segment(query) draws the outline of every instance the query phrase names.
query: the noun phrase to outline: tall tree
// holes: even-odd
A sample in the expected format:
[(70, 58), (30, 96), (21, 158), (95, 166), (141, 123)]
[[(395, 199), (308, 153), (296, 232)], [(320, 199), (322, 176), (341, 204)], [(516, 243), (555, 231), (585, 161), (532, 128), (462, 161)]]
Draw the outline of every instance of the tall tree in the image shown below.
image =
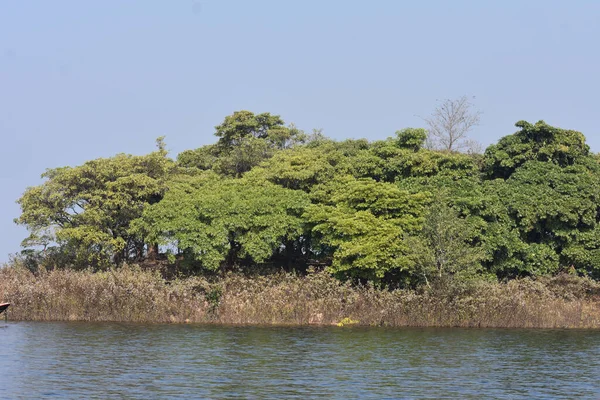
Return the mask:
[(421, 278), (428, 286), (430, 281), (447, 277), (456, 277), (460, 279), (468, 279), (481, 272), (484, 253), (480, 246), (472, 243), (476, 227), (465, 218), (461, 217), (457, 209), (449, 206), (449, 199), (444, 195), (438, 195), (432, 203), (425, 217), (422, 230), (415, 236), (408, 239), (411, 250), (411, 254), (416, 266), (415, 271), (416, 279)]
[(321, 256), (332, 256), (332, 264), (329, 270), (339, 275), (370, 279), (381, 279), (389, 272), (410, 270), (414, 264), (410, 258), (408, 245), (403, 239), (405, 235), (420, 229), (424, 207), (427, 200), (427, 194), (411, 194), (390, 183), (378, 182), (371, 179), (356, 179), (350, 176), (346, 176), (316, 187), (312, 194), (314, 204), (307, 208), (305, 216), (312, 225), (316, 241), (314, 246), (324, 245)]
[(419, 151), (424, 145), (427, 139), (427, 130), (420, 128), (406, 128), (396, 132), (396, 138), (397, 136), (396, 144), (399, 148), (403, 148), (415, 151)]
[(598, 205), (600, 201), (600, 165), (595, 157), (591, 155), (584, 136), (580, 132), (553, 127), (542, 121), (533, 124), (520, 120), (516, 125), (520, 130), (514, 134), (503, 137), (497, 144), (489, 146), (483, 158), (484, 181), (482, 187), (487, 199), (484, 208), (468, 210), (473, 214), (480, 215), (488, 222), (481, 238), (491, 257), (486, 263), (490, 269), (501, 277), (512, 276), (553, 274), (561, 270), (573, 268), (583, 274), (600, 277), (600, 214)]
[(162, 199), (173, 163), (168, 157), (161, 137), (158, 141), (158, 151), (145, 156), (136, 156), (121, 154), (111, 158), (103, 158), (89, 161), (80, 166), (49, 169), (41, 176), (47, 180), (41, 185), (28, 188), (18, 201), (22, 210), (21, 216), (14, 221), (30, 230), (30, 236), (23, 241), (23, 246), (57, 246), (70, 254), (70, 262), (77, 267), (97, 266), (101, 267), (143, 257), (145, 244), (143, 239), (129, 232), (131, 221), (139, 217), (146, 206)]
[(535, 160), (552, 163), (564, 167), (573, 165), (579, 160), (585, 159), (590, 153), (583, 134), (577, 131), (563, 129), (551, 126), (541, 120), (534, 124), (524, 121), (520, 121), (515, 124), (520, 130), (514, 134), (503, 137), (498, 143), (487, 148), (484, 157), (484, 173), (490, 178), (500, 178), (507, 179), (522, 165), (529, 161)]
[(133, 231), (171, 249), (179, 249), (183, 255), (200, 262), (203, 267), (209, 270), (214, 270), (240, 262), (263, 262), (299, 238), (304, 233), (304, 222), (300, 216), (309, 202), (307, 193), (286, 189), (266, 181), (239, 179), (223, 179), (210, 170), (192, 178), (183, 176), (172, 182), (168, 191), (161, 202), (147, 208), (140, 219), (134, 222)]
[(196, 168), (202, 170), (208, 170), (213, 168), (217, 161), (218, 154), (216, 145), (212, 144), (191, 150), (185, 150), (177, 155), (177, 165), (186, 168)]
[[(240, 176), (262, 161), (271, 157), (275, 151), (288, 148), (305, 141), (306, 135), (293, 125), (286, 126), (280, 116), (268, 113), (256, 114), (245, 110), (235, 112), (231, 115), (226, 117), (223, 123), (215, 127), (215, 135), (220, 138), (214, 148), (210, 149), (209, 153), (213, 154), (216, 158), (214, 165), (215, 170), (225, 175)], [(206, 160), (206, 152), (202, 155)]]

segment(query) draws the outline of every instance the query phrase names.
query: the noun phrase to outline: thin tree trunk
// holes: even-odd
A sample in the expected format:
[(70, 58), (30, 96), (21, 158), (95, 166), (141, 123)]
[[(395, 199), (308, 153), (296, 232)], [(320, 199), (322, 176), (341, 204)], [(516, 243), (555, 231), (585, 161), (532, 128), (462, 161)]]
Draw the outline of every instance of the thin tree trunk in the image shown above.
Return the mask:
[(153, 261), (157, 259), (159, 253), (159, 249), (158, 244), (154, 243), (156, 244), (148, 244), (147, 257), (147, 259)]

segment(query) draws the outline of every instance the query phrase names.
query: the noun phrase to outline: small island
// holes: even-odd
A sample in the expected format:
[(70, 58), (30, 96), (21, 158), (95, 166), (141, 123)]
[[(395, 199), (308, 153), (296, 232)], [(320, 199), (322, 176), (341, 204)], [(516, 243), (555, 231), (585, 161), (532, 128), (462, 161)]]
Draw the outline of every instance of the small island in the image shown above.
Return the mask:
[(600, 328), (600, 157), (590, 152), (582, 133), (538, 123), (516, 122), (518, 130), (480, 152), (463, 135), (477, 119), (465, 102), (465, 115), (474, 119), (434, 127), (445, 119), (426, 120), (430, 129), (405, 128), (386, 140), (332, 140), (316, 130), (309, 134), (269, 113), (235, 112), (214, 129), (218, 142), (169, 157), (164, 138), (157, 139), (157, 151), (141, 156), (124, 154), (89, 161), (79, 166), (47, 169), (42, 185), (28, 188), (18, 202), (23, 213), (15, 220), (31, 232), (23, 242), (24, 250), (0, 270), (0, 300), (11, 302), (11, 319), (251, 324), (324, 325)]

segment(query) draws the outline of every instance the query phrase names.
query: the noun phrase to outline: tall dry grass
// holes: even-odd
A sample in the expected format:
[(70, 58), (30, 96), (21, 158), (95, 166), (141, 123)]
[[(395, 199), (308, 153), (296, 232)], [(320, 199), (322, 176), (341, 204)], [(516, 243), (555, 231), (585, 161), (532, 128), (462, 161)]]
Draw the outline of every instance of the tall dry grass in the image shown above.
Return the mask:
[(249, 277), (233, 273), (212, 282), (202, 277), (166, 280), (158, 273), (130, 267), (95, 273), (83, 271), (59, 270), (34, 274), (23, 268), (7, 267), (0, 269), (0, 300), (11, 302), (10, 320), (43, 320), (219, 323), (234, 324), (283, 324), (294, 325), (352, 323), (375, 326), (516, 327), (561, 328), (600, 328), (600, 284), (588, 279), (566, 276), (552, 278), (515, 280), (505, 283), (473, 282), (469, 284), (449, 281), (418, 290), (383, 290), (368, 286), (357, 287), (337, 280), (322, 272), (312, 272), (305, 276), (283, 273)]
[(202, 289), (211, 285), (204, 280), (197, 278), (167, 282), (157, 273), (149, 272), (133, 267), (128, 267), (102, 272), (56, 270), (34, 274), (23, 268), (9, 267), (0, 270), (0, 298), (11, 303), (9, 318), (19, 320), (99, 321), (164, 322), (181, 322), (187, 320), (202, 321), (207, 314), (208, 307), (202, 296)]

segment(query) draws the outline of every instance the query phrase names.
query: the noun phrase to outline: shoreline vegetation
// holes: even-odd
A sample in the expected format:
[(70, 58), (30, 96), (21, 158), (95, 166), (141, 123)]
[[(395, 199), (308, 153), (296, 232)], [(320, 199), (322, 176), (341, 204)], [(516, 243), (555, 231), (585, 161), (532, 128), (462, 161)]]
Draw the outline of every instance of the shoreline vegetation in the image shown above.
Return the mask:
[(416, 289), (379, 289), (371, 285), (353, 285), (339, 280), (324, 271), (310, 271), (305, 275), (282, 272), (252, 276), (236, 273), (209, 279), (197, 276), (167, 280), (157, 271), (145, 270), (137, 266), (126, 266), (101, 272), (65, 270), (40, 271), (34, 273), (20, 266), (8, 266), (0, 270), (0, 295), (12, 303), (9, 318), (13, 320), (163, 323), (202, 323), (209, 324), (319, 326), (334, 325), (343, 326), (431, 327), (512, 328), (600, 328), (600, 284), (590, 279), (566, 274), (552, 277), (514, 279), (504, 283), (479, 281), (467, 282), (451, 280)]
[(385, 140), (350, 139), (336, 142), (316, 130), (310, 135), (272, 114), (236, 111), (215, 128), (216, 142), (169, 157), (163, 137), (157, 139), (157, 151), (141, 156), (124, 154), (87, 161), (81, 165), (47, 169), (40, 185), (27, 188), (19, 200), (21, 215), (14, 221), (28, 229), (23, 248), (0, 272), (0, 300), (10, 302), (12, 319), (244, 324), (584, 328), (600, 328), (600, 157), (591, 152), (582, 133), (550, 126), (544, 122), (517, 121), (518, 131), (487, 147), (484, 152), (465, 135), (480, 119), (467, 98), (444, 101), (426, 122), (429, 128), (404, 128)]

